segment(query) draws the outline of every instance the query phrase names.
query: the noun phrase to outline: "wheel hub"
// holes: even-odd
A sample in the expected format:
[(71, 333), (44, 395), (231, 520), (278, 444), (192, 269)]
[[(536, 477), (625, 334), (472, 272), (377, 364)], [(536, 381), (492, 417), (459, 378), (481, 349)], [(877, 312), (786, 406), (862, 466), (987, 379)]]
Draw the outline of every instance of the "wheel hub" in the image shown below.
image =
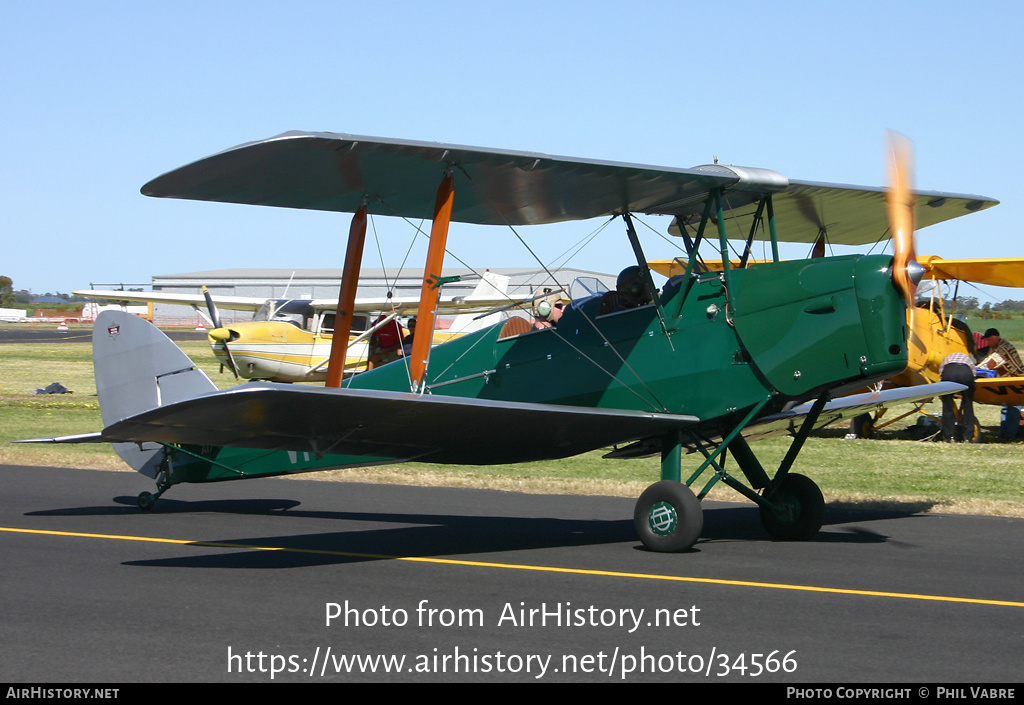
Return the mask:
[(665, 536), (670, 534), (674, 531), (678, 524), (678, 515), (674, 506), (667, 502), (661, 501), (654, 504), (649, 511), (648, 522), (651, 529), (654, 533), (660, 536)]

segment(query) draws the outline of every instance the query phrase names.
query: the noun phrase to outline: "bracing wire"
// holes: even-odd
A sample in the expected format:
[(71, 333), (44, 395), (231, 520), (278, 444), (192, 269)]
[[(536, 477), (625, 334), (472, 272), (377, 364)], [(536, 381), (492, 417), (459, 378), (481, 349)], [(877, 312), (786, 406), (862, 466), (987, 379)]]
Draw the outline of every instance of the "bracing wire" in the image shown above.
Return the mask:
[[(662, 410), (667, 408), (657, 397), (642, 378), (625, 359), (612, 343), (607, 338), (594, 321), (580, 310), (580, 312), (626, 369), (630, 372), (651, 396), (655, 402), (645, 399), (634, 390), (620, 381), (624, 387), (632, 392), (656, 409), (660, 406)], [(502, 210), (498, 208), (488, 199), (489, 203), (496, 213), (502, 214), (505, 224), (550, 278), (558, 286), (563, 286), (548, 266), (544, 263), (511, 223), (505, 218)], [(584, 356), (602, 371), (617, 380), (617, 377), (594, 360), (585, 355)], [(461, 165), (458, 165), (461, 172), (472, 182), (472, 178)], [(565, 337), (560, 337), (566, 343)]]

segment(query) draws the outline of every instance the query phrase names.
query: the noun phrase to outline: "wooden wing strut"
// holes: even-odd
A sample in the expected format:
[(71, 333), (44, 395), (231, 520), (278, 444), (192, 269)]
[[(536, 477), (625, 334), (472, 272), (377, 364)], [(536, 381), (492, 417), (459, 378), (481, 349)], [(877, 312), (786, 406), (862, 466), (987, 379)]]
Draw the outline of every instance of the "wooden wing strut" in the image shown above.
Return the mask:
[(367, 209), (365, 203), (355, 213), (351, 224), (339, 296), (325, 387), (340, 387), (343, 379), (348, 346), (353, 319), (353, 312), (358, 284), (358, 279), (367, 224)]
[(434, 214), (417, 315), (417, 324), (409, 362), (412, 390), (417, 391), (421, 389), (433, 336), (439, 291), (438, 287), (444, 262), (444, 257), (447, 237), (454, 201), (453, 174), (449, 168), (439, 187), (435, 203)]

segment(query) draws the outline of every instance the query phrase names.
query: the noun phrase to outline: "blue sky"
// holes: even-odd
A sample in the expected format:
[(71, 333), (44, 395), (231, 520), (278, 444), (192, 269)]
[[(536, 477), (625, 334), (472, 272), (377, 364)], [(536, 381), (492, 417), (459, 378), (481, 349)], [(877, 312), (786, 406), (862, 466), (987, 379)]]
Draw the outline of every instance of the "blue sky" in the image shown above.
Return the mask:
[[(155, 2), (0, 0), (0, 229), (3, 245), (0, 273), (37, 293), (88, 287), (90, 282), (148, 282), (152, 275), (231, 267), (341, 267), (349, 219), (346, 215), (145, 198), (138, 192), (143, 183), (162, 173), (231, 146), (297, 129), (427, 140), (677, 167), (720, 162), (772, 168), (794, 179), (882, 185), (885, 129), (898, 130), (914, 140), (918, 188), (980, 194), (1003, 201), (994, 209), (924, 230), (918, 236), (918, 252), (948, 257), (1023, 257), (1022, 216), (1024, 13), (1015, 3), (911, 2), (532, 2), (237, 2), (230, 0)], [(454, 226), (449, 245), (464, 262), (477, 267), (533, 266), (532, 258), (507, 230)], [(615, 272), (631, 255), (616, 225), (570, 262), (574, 267)], [(590, 222), (522, 232), (542, 257), (553, 257), (597, 226)], [(378, 218), (376, 229), (387, 266), (400, 265), (413, 234), (407, 224)], [(676, 255), (662, 237), (643, 234), (651, 257)], [(368, 243), (363, 266), (381, 266), (376, 244)], [(992, 289), (990, 299), (1024, 298), (1020, 290)]]

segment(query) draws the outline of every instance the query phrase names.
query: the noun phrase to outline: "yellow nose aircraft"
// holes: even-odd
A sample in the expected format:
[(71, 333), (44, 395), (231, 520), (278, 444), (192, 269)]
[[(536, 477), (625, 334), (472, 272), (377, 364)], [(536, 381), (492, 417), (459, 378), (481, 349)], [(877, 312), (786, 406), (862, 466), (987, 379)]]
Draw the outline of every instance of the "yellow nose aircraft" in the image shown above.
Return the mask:
[[(190, 305), (211, 325), (207, 339), (222, 366), (241, 378), (281, 382), (321, 382), (325, 380), (334, 332), (337, 300), (323, 299), (272, 298), (213, 296), (204, 289), (204, 295), (90, 290), (76, 291), (74, 295), (96, 299)], [(412, 331), (401, 326), (400, 317), (415, 315), (419, 298), (357, 298), (354, 308), (355, 314), (345, 364), (346, 373), (350, 374), (401, 357), (412, 336)], [(471, 295), (443, 298), (439, 301), (438, 314), (456, 315), (449, 327), (435, 329), (432, 344), (438, 344), (493, 323), (496, 319), (476, 319), (477, 315), (508, 305), (512, 301), (506, 293), (510, 277), (485, 270)], [(251, 321), (221, 323), (218, 308), (256, 312)]]
[[(913, 309), (908, 308), (907, 315), (909, 333), (907, 342), (908, 364), (906, 370), (883, 383), (885, 388), (910, 387), (939, 382), (942, 362), (951, 353), (969, 354), (986, 369), (985, 350), (977, 351), (973, 333), (966, 323), (955, 317), (955, 308), (948, 311), (939, 286), (926, 287), (927, 281), (969, 282), (991, 286), (1024, 287), (1024, 258), (946, 259), (936, 255), (923, 255), (915, 258), (925, 271), (919, 293), (929, 290), (927, 298), (921, 298)], [(1024, 406), (1024, 377), (1005, 374), (1005, 370), (997, 370), (992, 377), (978, 377), (975, 381), (974, 403), (1000, 406)], [(868, 437), (877, 428), (882, 428), (921, 410), (923, 402), (912, 410), (879, 423), (886, 410), (856, 418), (851, 425), (851, 436)], [(649, 262), (650, 267), (668, 278), (683, 273), (687, 267), (687, 260), (678, 259)], [(712, 260), (703, 266), (710, 271), (721, 270), (721, 263)], [(978, 437), (981, 431), (975, 424), (974, 437)], [(754, 260), (749, 260), (744, 266), (759, 264)], [(740, 266), (740, 262), (734, 261), (731, 266)]]
[[(939, 367), (947, 355), (956, 351), (975, 355), (981, 366), (987, 368), (985, 350), (976, 351), (974, 335), (967, 325), (954, 317), (955, 307), (947, 314), (940, 287), (933, 287), (931, 298), (919, 303), (915, 313), (914, 323), (908, 346), (910, 361), (907, 371), (892, 380), (894, 385), (922, 384), (937, 381), (939, 377)], [(944, 259), (935, 255), (918, 257), (918, 261), (927, 269), (924, 280), (966, 282), (1005, 287), (1024, 287), (1024, 258), (968, 259)], [(996, 369), (996, 377), (979, 377), (976, 381), (975, 402), (996, 405), (1024, 405), (1024, 377), (1005, 374), (1006, 370)]]

